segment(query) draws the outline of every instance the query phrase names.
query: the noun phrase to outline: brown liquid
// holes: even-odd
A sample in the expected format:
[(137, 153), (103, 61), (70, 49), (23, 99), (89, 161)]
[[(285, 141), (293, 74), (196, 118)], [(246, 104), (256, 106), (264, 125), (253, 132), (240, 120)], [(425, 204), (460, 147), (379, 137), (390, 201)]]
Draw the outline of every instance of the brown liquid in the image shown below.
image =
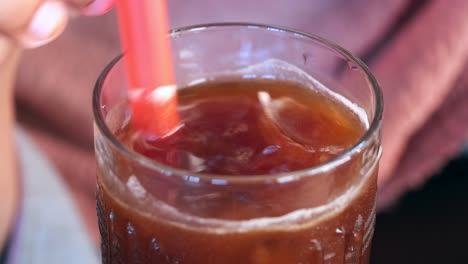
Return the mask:
[[(226, 177), (210, 181), (188, 175), (183, 179), (154, 172), (148, 172), (123, 159), (117, 159), (116, 174), (128, 186), (133, 186), (133, 193), (111, 179), (105, 168), (100, 168), (98, 178), (98, 213), (102, 241), (103, 263), (282, 263), (368, 263), (375, 214), (376, 170), (371, 168), (370, 176), (359, 178), (360, 160), (353, 161), (332, 173), (290, 181), (286, 179), (252, 184), (232, 183)], [(340, 103), (321, 93), (290, 82), (274, 80), (236, 80), (207, 83), (179, 90), (180, 110), (183, 125), (175, 133), (163, 138), (144, 137), (128, 126), (118, 133), (121, 140), (136, 151), (156, 161), (181, 169), (230, 177), (297, 171), (318, 165), (332, 159), (358, 142), (365, 129), (355, 114)], [(320, 206), (324, 211), (307, 214), (296, 211)], [(352, 184), (360, 186), (358, 190), (339, 198)], [(245, 221), (268, 217), (261, 225)], [(283, 216), (294, 211), (302, 217)]]

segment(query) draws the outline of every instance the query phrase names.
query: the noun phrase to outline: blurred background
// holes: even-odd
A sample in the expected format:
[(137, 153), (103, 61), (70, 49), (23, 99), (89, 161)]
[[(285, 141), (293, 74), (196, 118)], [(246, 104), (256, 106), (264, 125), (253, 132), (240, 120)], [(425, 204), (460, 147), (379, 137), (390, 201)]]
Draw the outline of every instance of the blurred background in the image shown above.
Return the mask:
[[(373, 248), (372, 263), (464, 263), (468, 257), (468, 251), (464, 250), (465, 238), (468, 234), (468, 165), (468, 153), (464, 151), (468, 135), (468, 0), (379, 0), (255, 0), (170, 0), (171, 27), (177, 27), (201, 23), (224, 22), (253, 22), (279, 25), (319, 35), (333, 41), (352, 52), (368, 64), (380, 83), (385, 97), (383, 140), (384, 153), (379, 176), (379, 212)], [(95, 174), (91, 104), (91, 94), (95, 80), (106, 64), (120, 52), (114, 11), (104, 17), (75, 19), (65, 33), (52, 44), (26, 53), (20, 67), (15, 95), (19, 124), (48, 159), (71, 193), (87, 232), (98, 246), (98, 237), (95, 212)]]

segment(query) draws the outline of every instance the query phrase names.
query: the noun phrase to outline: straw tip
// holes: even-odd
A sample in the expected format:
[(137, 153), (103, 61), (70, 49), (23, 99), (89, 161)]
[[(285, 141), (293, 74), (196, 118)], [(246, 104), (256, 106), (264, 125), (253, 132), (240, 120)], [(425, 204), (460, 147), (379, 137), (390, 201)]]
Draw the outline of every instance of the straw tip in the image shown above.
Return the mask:
[(140, 94), (140, 96), (136, 96), (130, 97), (133, 112), (132, 115), (132, 126), (136, 129), (155, 136), (161, 137), (171, 133), (176, 129), (179, 123), (179, 116), (177, 110), (177, 100), (176, 87), (172, 85), (159, 87), (150, 92), (146, 95)]

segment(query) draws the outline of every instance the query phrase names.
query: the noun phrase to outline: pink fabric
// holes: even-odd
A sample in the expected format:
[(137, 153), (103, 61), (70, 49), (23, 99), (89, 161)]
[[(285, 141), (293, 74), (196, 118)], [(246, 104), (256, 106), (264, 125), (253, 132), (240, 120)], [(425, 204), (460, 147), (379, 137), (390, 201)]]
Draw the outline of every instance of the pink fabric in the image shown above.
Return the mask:
[[(381, 208), (389, 204), (404, 191), (419, 186), (429, 176), (460, 150), (464, 140), (468, 139), (468, 118), (463, 104), (468, 105), (467, 86), (466, 77), (468, 70), (465, 66), (468, 58), (468, 19), (466, 15), (468, 8), (468, 1), (433, 1), (412, 19), (387, 46), (371, 65), (372, 69), (382, 86), (386, 103), (383, 143), (384, 153), (380, 169), (379, 182), (381, 193), (379, 204)], [(457, 133), (447, 133), (454, 130)]]
[[(422, 1), (399, 0), (378, 1), (364, 0), (343, 1), (339, 0), (319, 1), (300, 0), (296, 1), (244, 0), (231, 1), (213, 0), (170, 0), (173, 27), (206, 22), (235, 21), (247, 21), (282, 25), (321, 35), (334, 41), (358, 55), (370, 58), (367, 62), (381, 84), (385, 97), (386, 110), (384, 115), (383, 140), (384, 151), (379, 178), (379, 208), (383, 209), (394, 203), (404, 192), (418, 187), (451, 158), (459, 152), (468, 135), (468, 19), (468, 0), (432, 1), (418, 5)], [(77, 201), (91, 232), (97, 237), (94, 209), (95, 166), (93, 158), (92, 133), (91, 92), (97, 76), (108, 62), (119, 53), (118, 38), (113, 14), (98, 18), (81, 18), (73, 22), (65, 35), (49, 46), (25, 54), (20, 70), (16, 92), (20, 122), (25, 126), (39, 145), (62, 173)], [(416, 12), (408, 13), (416, 5)]]

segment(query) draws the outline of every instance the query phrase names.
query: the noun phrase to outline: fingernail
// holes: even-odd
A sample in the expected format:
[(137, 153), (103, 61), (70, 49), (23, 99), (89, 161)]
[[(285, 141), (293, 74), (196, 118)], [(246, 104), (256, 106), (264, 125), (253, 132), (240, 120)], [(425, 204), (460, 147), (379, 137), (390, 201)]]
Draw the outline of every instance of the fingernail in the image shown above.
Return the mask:
[(90, 4), (82, 9), (82, 14), (91, 16), (94, 15), (100, 15), (105, 13), (112, 9), (114, 2), (113, 0), (95, 0)]
[(35, 14), (30, 23), (27, 32), (21, 38), (21, 40), (25, 46), (29, 48), (34, 47), (40, 46), (51, 41), (57, 37), (64, 29), (66, 25), (68, 17), (67, 14), (67, 8), (65, 4), (61, 2), (57, 1), (47, 1), (42, 4), (38, 9)]

